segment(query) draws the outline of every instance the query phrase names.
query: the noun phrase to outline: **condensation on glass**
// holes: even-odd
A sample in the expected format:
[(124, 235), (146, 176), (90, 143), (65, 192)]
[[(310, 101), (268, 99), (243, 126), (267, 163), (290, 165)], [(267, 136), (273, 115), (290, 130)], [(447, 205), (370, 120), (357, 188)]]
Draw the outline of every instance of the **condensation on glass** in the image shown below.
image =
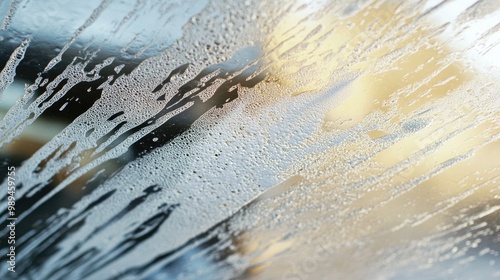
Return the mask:
[(16, 273), (8, 271), (9, 227), (2, 226), (0, 279), (391, 279), (492, 279), (500, 277), (500, 109), (500, 0), (357, 1), (217, 1), (133, 1), (7, 0), (0, 3), (0, 89), (1, 223), (8, 224), (8, 167), (16, 168)]

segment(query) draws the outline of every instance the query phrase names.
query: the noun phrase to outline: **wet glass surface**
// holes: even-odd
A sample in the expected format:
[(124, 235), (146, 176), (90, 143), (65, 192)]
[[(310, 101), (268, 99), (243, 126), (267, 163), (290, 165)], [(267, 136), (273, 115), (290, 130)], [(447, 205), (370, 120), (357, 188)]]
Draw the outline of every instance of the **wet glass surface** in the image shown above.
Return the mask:
[(0, 2), (0, 161), (2, 238), (0, 279), (495, 279), (500, 277), (500, 124), (499, 120), (500, 64), (500, 1), (375, 1), (126, 1), (13, 0)]

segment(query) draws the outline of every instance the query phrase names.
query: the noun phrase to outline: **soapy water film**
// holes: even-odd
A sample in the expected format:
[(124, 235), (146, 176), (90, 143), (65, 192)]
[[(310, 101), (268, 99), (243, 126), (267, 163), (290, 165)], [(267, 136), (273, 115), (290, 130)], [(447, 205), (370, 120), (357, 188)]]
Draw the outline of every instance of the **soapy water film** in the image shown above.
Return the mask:
[[(499, 97), (500, 83), (500, 1), (291, 1), (32, 1), (14, 0), (1, 2), (0, 58), (3, 69), (0, 74), (0, 140), (2, 189), (7, 189), (7, 166), (16, 166), (16, 273), (6, 270), (8, 228), (1, 229), (1, 279), (404, 279), (492, 279), (500, 277)], [(7, 221), (7, 194), (1, 193), (0, 216)]]

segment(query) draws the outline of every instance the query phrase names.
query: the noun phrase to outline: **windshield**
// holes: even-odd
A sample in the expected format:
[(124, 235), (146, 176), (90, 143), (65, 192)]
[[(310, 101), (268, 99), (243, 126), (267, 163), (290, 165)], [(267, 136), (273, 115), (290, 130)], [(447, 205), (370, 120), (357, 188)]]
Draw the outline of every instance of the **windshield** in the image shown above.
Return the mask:
[(10, 0), (0, 3), (0, 160), (2, 239), (1, 279), (445, 279), (491, 279), (500, 277), (500, 161), (500, 97), (500, 2), (496, 0), (460, 1), (306, 1), (221, 1)]

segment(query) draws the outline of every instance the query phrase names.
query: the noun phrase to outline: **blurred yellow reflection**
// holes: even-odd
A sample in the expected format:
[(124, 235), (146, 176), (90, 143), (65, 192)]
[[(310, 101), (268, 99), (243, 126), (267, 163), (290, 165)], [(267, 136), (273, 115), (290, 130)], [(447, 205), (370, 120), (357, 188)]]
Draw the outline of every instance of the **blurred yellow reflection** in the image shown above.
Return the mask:
[[(339, 98), (339, 103), (324, 116), (323, 133), (340, 133), (351, 129), (357, 136), (352, 142), (344, 143), (317, 157), (301, 175), (305, 179), (294, 186), (307, 192), (307, 200), (293, 194), (295, 205), (288, 205), (289, 217), (294, 223), (312, 219), (323, 219), (324, 234), (336, 227), (327, 222), (329, 216), (336, 217), (342, 221), (342, 232), (351, 240), (372, 237), (369, 249), (374, 254), (379, 250), (425, 237), (457, 221), (453, 217), (461, 215), (462, 208), (483, 209), (499, 202), (498, 182), (500, 150), (498, 112), (483, 104), (491, 101), (491, 85), (474, 86), (473, 80), (483, 80), (482, 74), (466, 68), (460, 60), (466, 54), (456, 53), (439, 39), (439, 32), (430, 23), (420, 20), (418, 12), (405, 9), (393, 2), (378, 3), (359, 9), (353, 14), (340, 18), (338, 10), (311, 11), (303, 8), (290, 13), (277, 25), (265, 46), (266, 58), (271, 65), (268, 75), (290, 94), (314, 94), (340, 82), (346, 73), (356, 73), (357, 77)], [(278, 228), (266, 231), (248, 232), (245, 238), (249, 251), (271, 244), (261, 240), (279, 234)], [(253, 259), (256, 264), (278, 255), (282, 249), (272, 253), (273, 246)], [(323, 206), (320, 213), (301, 211), (310, 203)], [(353, 164), (348, 162), (359, 157), (359, 163)], [(341, 203), (345, 207), (339, 211), (336, 203)], [(357, 219), (342, 219), (353, 216)], [(337, 260), (340, 267), (343, 260)], [(315, 239), (313, 233), (308, 238)], [(300, 210), (301, 214), (292, 214)]]

